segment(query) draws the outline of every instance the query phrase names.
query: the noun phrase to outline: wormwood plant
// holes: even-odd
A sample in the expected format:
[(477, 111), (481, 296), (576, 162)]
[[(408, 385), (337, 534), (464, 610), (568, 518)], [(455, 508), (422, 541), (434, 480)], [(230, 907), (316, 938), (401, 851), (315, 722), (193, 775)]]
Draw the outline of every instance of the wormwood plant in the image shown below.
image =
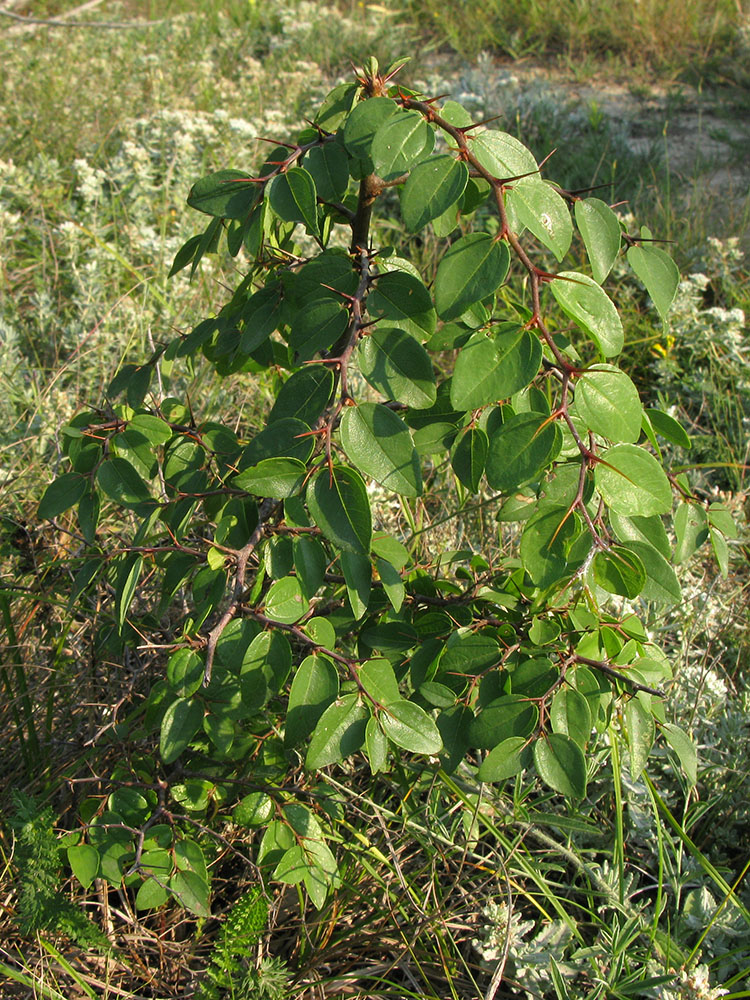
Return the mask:
[[(726, 510), (695, 498), (685, 477), (664, 469), (659, 441), (689, 447), (686, 431), (664, 411), (643, 408), (634, 384), (616, 362), (625, 342), (621, 318), (602, 285), (622, 253), (665, 318), (678, 285), (677, 268), (646, 230), (629, 234), (606, 203), (548, 182), (530, 151), (514, 137), (477, 122), (456, 102), (417, 94), (392, 82), (401, 62), (382, 74), (373, 60), (353, 82), (335, 87), (294, 142), (278, 142), (257, 174), (227, 168), (196, 182), (187, 202), (211, 221), (176, 254), (174, 274), (226, 246), (237, 267), (237, 285), (218, 313), (114, 378), (106, 407), (80, 413), (62, 432), (69, 468), (48, 487), (39, 506), (42, 518), (67, 518), (85, 548), (72, 586), (71, 607), (99, 608), (98, 646), (111, 660), (129, 649), (166, 650), (166, 676), (152, 684), (145, 708), (111, 730), (129, 748), (111, 777), (111, 792), (84, 801), (80, 841), (69, 848), (71, 868), (85, 887), (97, 877), (132, 888), (138, 909), (152, 909), (173, 897), (198, 916), (210, 913), (205, 830), (230, 805), (234, 823), (259, 830), (254, 860), (268, 879), (299, 886), (319, 909), (341, 880), (335, 849), (341, 812), (324, 774), (363, 753), (374, 777), (404, 764), (499, 783), (521, 773), (575, 803), (587, 795), (587, 761), (606, 735), (628, 747), (632, 776), (641, 775), (655, 740), (667, 741), (691, 783), (696, 780), (696, 755), (687, 734), (667, 719), (660, 696), (672, 677), (667, 659), (646, 631), (651, 608), (680, 599), (667, 523), (672, 523), (682, 558), (709, 537), (721, 560), (733, 528)], [(193, 365), (202, 355), (222, 378), (271, 388), (263, 429), (246, 437), (239, 417), (222, 422), (202, 420), (199, 401), (177, 396), (179, 364)], [(482, 517), (512, 544), (447, 549), (441, 527)], [(437, 266), (420, 267), (426, 242), (442, 244)], [(398, 250), (378, 236), (399, 233)]]

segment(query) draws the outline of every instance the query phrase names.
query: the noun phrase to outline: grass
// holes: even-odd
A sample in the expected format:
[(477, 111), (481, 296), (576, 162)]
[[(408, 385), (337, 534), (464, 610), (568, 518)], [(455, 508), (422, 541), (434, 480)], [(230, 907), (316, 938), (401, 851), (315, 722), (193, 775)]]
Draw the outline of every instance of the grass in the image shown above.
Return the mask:
[[(9, 788), (23, 786), (54, 807), (55, 838), (75, 827), (78, 800), (105, 801), (109, 774), (122, 763), (123, 745), (109, 735), (94, 738), (115, 717), (138, 728), (150, 679), (164, 669), (157, 658), (116, 655), (96, 629), (64, 617), (64, 602), (72, 584), (70, 535), (35, 524), (35, 501), (59, 461), (59, 428), (80, 406), (94, 404), (123, 360), (141, 359), (222, 299), (222, 270), (211, 264), (194, 279), (165, 280), (171, 257), (195, 225), (183, 202), (190, 184), (207, 169), (243, 163), (259, 155), (249, 137), (292, 130), (328, 82), (369, 51), (388, 61), (426, 31), (435, 49), (451, 47), (466, 60), (486, 48), (578, 69), (660, 74), (665, 78), (732, 77), (726, 59), (738, 50), (741, 7), (735, 2), (604, 4), (597, 1), (445, 4), (407, 0), (381, 5), (326, 5), (173, 0), (170, 4), (106, 4), (106, 17), (166, 19), (163, 25), (117, 33), (41, 29), (17, 40), (1, 22), (0, 239), (3, 243), (0, 318), (0, 470), (7, 498), (0, 523), (3, 731), (11, 734), (2, 761), (2, 805), (7, 817)], [(374, 790), (364, 764), (315, 788), (301, 770), (287, 774), (288, 790), (340, 811), (343, 887), (318, 915), (305, 909), (293, 887), (275, 894), (263, 952), (278, 961), (262, 987), (268, 997), (280, 982), (283, 996), (454, 997), (517, 997), (527, 989), (545, 997), (695, 997), (679, 967), (691, 956), (738, 997), (750, 989), (743, 835), (747, 822), (747, 582), (739, 565), (727, 585), (717, 584), (710, 559), (682, 568), (689, 599), (672, 642), (682, 681), (674, 691), (669, 711), (703, 743), (706, 763), (699, 795), (680, 785), (664, 748), (655, 754), (652, 788), (631, 781), (623, 759), (616, 789), (604, 739), (585, 811), (572, 819), (538, 788), (479, 786), (470, 774), (396, 772)], [(174, 998), (192, 989), (214, 952), (218, 920), (194, 921), (176, 907), (150, 914), (134, 910), (131, 896), (104, 883), (85, 893), (59, 867), (56, 886), (115, 938), (119, 950), (109, 958), (18, 929), (19, 880), (12, 829), (4, 821), (0, 971), (6, 996)], [(548, 88), (479, 89), (482, 63), (470, 82), (490, 115), (498, 105), (540, 156), (560, 145), (561, 182), (572, 187), (611, 181), (666, 236), (679, 239), (684, 264), (707, 275), (712, 309), (750, 309), (746, 266), (726, 250), (706, 251), (706, 236), (716, 233), (716, 199), (696, 177), (686, 201), (668, 151), (633, 155), (626, 132), (594, 106), (574, 108)], [(618, 296), (628, 294), (627, 321), (644, 339), (632, 362), (644, 392), (661, 393), (692, 419), (710, 464), (722, 434), (736, 474), (722, 484), (735, 494), (746, 488), (743, 411), (749, 365), (740, 337), (733, 354), (725, 346), (738, 324), (707, 313), (704, 298), (682, 312), (672, 342), (655, 324), (642, 290), (617, 274)], [(214, 913), (223, 918), (256, 874), (248, 859), (258, 835), (198, 813), (187, 818), (207, 845), (214, 874)], [(173, 377), (204, 417), (232, 412), (245, 427), (254, 421), (257, 389), (238, 378), (229, 397), (200, 369)], [(452, 88), (472, 76), (465, 64), (422, 61), (412, 72), (443, 74)], [(729, 236), (747, 228), (747, 201), (730, 200)], [(48, 0), (34, 14), (53, 17), (70, 4)], [(137, 741), (127, 747), (128, 765), (151, 747)], [(495, 539), (496, 524), (468, 526)], [(444, 525), (446, 549), (460, 536)], [(738, 905), (727, 892), (737, 881)]]

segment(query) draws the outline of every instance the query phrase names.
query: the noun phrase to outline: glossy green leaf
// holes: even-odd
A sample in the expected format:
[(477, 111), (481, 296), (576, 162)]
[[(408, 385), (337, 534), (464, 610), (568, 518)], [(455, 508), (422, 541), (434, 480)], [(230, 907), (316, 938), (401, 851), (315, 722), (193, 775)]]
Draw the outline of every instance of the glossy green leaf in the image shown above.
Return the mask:
[(294, 539), (293, 548), (293, 556), (295, 571), (303, 592), (309, 601), (323, 584), (328, 560), (325, 550), (319, 540), (309, 535), (302, 535)]
[(208, 906), (209, 894), (208, 884), (196, 872), (189, 871), (178, 871), (169, 879), (169, 888), (182, 906), (197, 916), (204, 918), (209, 918), (211, 914)]
[(368, 311), (373, 320), (382, 320), (385, 324), (403, 329), (419, 341), (427, 340), (434, 333), (437, 320), (430, 293), (421, 280), (412, 274), (402, 270), (393, 270), (380, 275), (377, 279), (368, 297)]
[(506, 195), (506, 202), (517, 218), (538, 240), (554, 254), (558, 261), (562, 261), (569, 249), (572, 241), (573, 230), (570, 211), (566, 203), (553, 187), (537, 177), (531, 177), (513, 186)]
[(375, 172), (385, 181), (395, 180), (431, 154), (434, 146), (434, 132), (422, 114), (416, 111), (404, 110), (390, 116), (381, 124), (374, 135), (369, 154), (372, 160)]
[(300, 167), (293, 167), (274, 178), (267, 192), (267, 196), (272, 209), (283, 221), (303, 223), (313, 235), (319, 235), (317, 208), (317, 193), (314, 180), (308, 171)]
[(345, 119), (354, 106), (360, 90), (359, 83), (342, 83), (331, 90), (322, 103), (314, 119), (315, 123), (325, 130), (333, 133)]
[(288, 338), (289, 345), (297, 363), (313, 359), (317, 353), (334, 346), (345, 332), (349, 323), (349, 313), (342, 302), (329, 298), (323, 298), (312, 303), (295, 317), (292, 323)]
[(84, 889), (88, 889), (99, 873), (100, 863), (100, 856), (96, 848), (89, 844), (81, 844), (67, 848), (68, 861), (74, 875)]
[(315, 729), (323, 713), (338, 698), (339, 688), (338, 674), (331, 660), (322, 655), (313, 655), (305, 658), (297, 669), (291, 686), (286, 717), (284, 740), (287, 747), (297, 746), (304, 742)]
[(399, 111), (398, 105), (388, 97), (375, 97), (363, 101), (356, 106), (347, 117), (343, 135), (344, 143), (349, 153), (353, 156), (364, 160), (370, 157), (371, 149), (375, 134), (384, 122)]
[(308, 485), (306, 497), (309, 510), (317, 525), (326, 537), (341, 549), (365, 555), (369, 553), (372, 530), (372, 518), (366, 489), (360, 475), (354, 470), (344, 466), (335, 466), (331, 472), (326, 468), (318, 471)]
[(483, 782), (499, 782), (518, 774), (522, 768), (521, 757), (522, 751), (527, 741), (523, 736), (512, 736), (503, 740), (492, 748), (479, 767), (477, 774), (478, 779)]
[(266, 793), (258, 791), (244, 796), (233, 810), (232, 821), (238, 825), (254, 828), (265, 826), (274, 817), (274, 800)]
[(68, 509), (78, 503), (87, 492), (89, 480), (84, 476), (74, 472), (63, 473), (47, 487), (38, 507), (38, 517), (43, 520), (55, 518)]
[(132, 465), (123, 458), (113, 457), (102, 463), (97, 472), (96, 479), (101, 490), (107, 497), (123, 507), (130, 509), (135, 509), (145, 505), (156, 506), (156, 501), (154, 501), (146, 484)]
[(450, 155), (440, 155), (424, 161), (411, 170), (409, 177), (401, 191), (401, 211), (405, 226), (412, 234), (417, 232), (456, 203), (463, 193), (467, 183), (469, 174), (467, 165)]
[(135, 904), (136, 910), (140, 910), (155, 909), (160, 907), (169, 900), (170, 894), (168, 888), (154, 878), (148, 878), (141, 883), (135, 898)]
[(646, 414), (655, 432), (663, 438), (680, 447), (690, 449), (692, 445), (690, 438), (684, 428), (675, 418), (659, 409), (650, 408), (646, 410)]
[(697, 781), (697, 767), (698, 759), (695, 745), (688, 735), (677, 725), (665, 723), (661, 725), (660, 731), (676, 754), (690, 785), (695, 785)]
[(372, 567), (369, 557), (360, 554), (343, 550), (340, 559), (345, 581), (349, 602), (355, 619), (360, 620), (366, 613), (370, 599), (372, 575)]
[(672, 605), (678, 603), (681, 599), (681, 588), (676, 573), (668, 561), (652, 546), (648, 542), (634, 541), (628, 541), (623, 544), (638, 556), (646, 570), (647, 580), (640, 596), (645, 600), (651, 601), (662, 604)]
[(596, 584), (610, 593), (633, 599), (641, 593), (646, 584), (647, 577), (644, 565), (637, 554), (619, 546), (614, 546), (609, 549), (596, 552), (593, 563), (593, 573)]
[(542, 357), (542, 348), (538, 337), (520, 326), (505, 323), (491, 332), (477, 331), (460, 350), (455, 366), (451, 386), (451, 402), (457, 410), (471, 410), (506, 399), (529, 384), (540, 369)]
[(305, 168), (313, 178), (318, 196), (323, 200), (329, 202), (336, 202), (341, 200), (346, 192), (349, 180), (349, 168), (347, 154), (338, 142), (328, 142), (323, 145), (314, 147), (307, 152), (304, 162)]
[(601, 364), (587, 370), (575, 381), (575, 402), (576, 412), (590, 430), (616, 443), (635, 443), (640, 435), (643, 416), (643, 409), (637, 389), (629, 377), (617, 366)]
[(307, 472), (306, 466), (298, 458), (267, 458), (242, 472), (233, 480), (232, 485), (256, 496), (278, 499), (285, 499), (300, 492), (303, 486)]
[(552, 789), (571, 798), (579, 799), (585, 797), (587, 780), (585, 759), (579, 745), (568, 736), (561, 733), (551, 733), (537, 740), (534, 745), (534, 761), (540, 777)]
[(136, 594), (138, 585), (143, 568), (144, 562), (143, 556), (139, 553), (133, 553), (127, 556), (118, 570), (115, 589), (115, 616), (120, 630), (125, 623), (130, 606)]
[(699, 504), (681, 502), (678, 506), (674, 518), (674, 527), (676, 542), (674, 560), (677, 564), (686, 562), (709, 537), (709, 530), (708, 517), (704, 508)]
[(257, 465), (266, 459), (284, 457), (297, 459), (305, 463), (311, 455), (314, 447), (313, 437), (309, 434), (310, 426), (297, 418), (288, 417), (276, 420), (267, 426), (249, 442), (242, 453), (238, 466), (241, 470)]
[(388, 746), (388, 741), (376, 717), (372, 716), (367, 722), (365, 738), (365, 747), (370, 766), (371, 773), (376, 774), (384, 770), (387, 764)]
[(424, 710), (414, 703), (406, 700), (392, 701), (380, 715), (380, 722), (384, 732), (395, 745), (410, 752), (433, 755), (439, 753), (442, 748), (442, 738), (434, 721)]
[(499, 742), (514, 736), (525, 738), (531, 735), (537, 724), (539, 715), (537, 706), (525, 697), (508, 695), (492, 700), (470, 723), (468, 735), (470, 746), (488, 750), (497, 746)]
[(346, 408), (340, 424), (341, 441), (348, 458), (365, 474), (374, 479), (387, 489), (405, 496), (416, 497), (421, 494), (422, 484), (420, 463), (408, 427), (396, 413), (381, 404), (371, 403)]
[(502, 653), (497, 638), (491, 632), (452, 632), (442, 653), (440, 663), (442, 671), (447, 674), (460, 675), (464, 674), (469, 675), (479, 674), (500, 662)]
[(287, 380), (279, 391), (268, 418), (269, 424), (282, 419), (293, 418), (312, 426), (323, 411), (329, 400), (333, 390), (334, 378), (333, 372), (326, 366), (322, 365), (306, 366), (295, 373)]
[(204, 711), (202, 703), (193, 699), (177, 698), (167, 709), (162, 721), (160, 736), (160, 754), (164, 764), (170, 764), (181, 754), (201, 727)]
[(549, 284), (553, 294), (564, 313), (593, 339), (601, 353), (606, 357), (614, 356), (621, 352), (624, 340), (622, 324), (616, 308), (607, 295), (593, 279), (579, 272), (562, 272)]
[(201, 179), (193, 185), (187, 199), (188, 205), (203, 213), (218, 217), (242, 220), (246, 218), (259, 196), (259, 185), (250, 178), (246, 172), (232, 169), (225, 169), (213, 173)]
[(548, 420), (547, 415), (531, 412), (515, 414), (490, 435), (486, 469), (487, 481), (493, 489), (506, 493), (512, 492), (520, 486), (536, 477), (552, 459), (559, 448), (558, 433), (554, 422)]
[(575, 216), (577, 225), (584, 242), (595, 281), (600, 284), (606, 279), (620, 251), (621, 239), (621, 228), (617, 215), (606, 203), (596, 198), (588, 198), (575, 201)]
[(630, 756), (630, 766), (631, 778), (635, 781), (639, 778), (645, 767), (655, 739), (655, 722), (652, 714), (644, 704), (637, 697), (633, 697), (627, 703), (624, 710)]
[(522, 564), (536, 586), (544, 589), (570, 576), (577, 567), (575, 562), (569, 562), (568, 556), (571, 544), (579, 532), (579, 523), (576, 515), (569, 512), (569, 508), (556, 505), (543, 508), (526, 522), (521, 539), (520, 552)]
[(381, 706), (389, 706), (396, 702), (400, 702), (402, 698), (393, 667), (387, 659), (381, 658), (373, 658), (362, 664), (358, 672), (359, 682), (370, 697)]
[(593, 723), (588, 701), (584, 695), (574, 688), (568, 686), (564, 686), (557, 691), (553, 697), (550, 710), (550, 719), (553, 731), (568, 736), (584, 750), (590, 737)]
[(461, 237), (450, 248), (441, 260), (436, 274), (434, 291), (436, 312), (444, 320), (457, 319), (472, 306), (493, 294), (506, 278), (509, 269), (510, 257), (507, 245), (486, 233), (477, 232)]
[(637, 276), (643, 283), (663, 321), (665, 320), (673, 302), (679, 285), (680, 275), (677, 266), (669, 255), (663, 249), (650, 245), (630, 246), (626, 254), (628, 262)]
[(648, 451), (633, 444), (619, 444), (610, 448), (601, 455), (602, 461), (595, 466), (595, 480), (596, 488), (611, 509), (626, 516), (648, 516), (668, 513), (672, 507), (672, 490), (668, 479), (661, 465)]
[(482, 476), (484, 472), (489, 446), (489, 440), (485, 431), (477, 426), (470, 426), (458, 438), (451, 457), (451, 465), (459, 481), (472, 493), (478, 492)]
[(389, 399), (404, 403), (413, 408), (422, 409), (432, 406), (436, 399), (436, 384), (431, 360), (425, 349), (409, 333), (396, 327), (386, 327), (379, 325), (370, 335), (360, 340), (356, 354), (361, 374), (371, 385)]
[(306, 757), (306, 767), (312, 770), (321, 768), (341, 761), (359, 749), (364, 744), (366, 720), (369, 714), (355, 693), (344, 696), (327, 707), (315, 728)]
[(657, 515), (646, 517), (635, 516), (629, 518), (610, 509), (609, 515), (611, 528), (618, 540), (625, 542), (637, 541), (646, 542), (653, 547), (666, 559), (670, 559), (672, 547), (661, 517)]
[(286, 577), (273, 583), (267, 593), (265, 603), (265, 615), (272, 620), (287, 624), (292, 624), (299, 620), (310, 607), (297, 577)]
[(386, 560), (381, 558), (377, 558), (375, 563), (378, 575), (383, 586), (383, 588), (394, 610), (398, 613), (402, 607), (406, 592), (399, 570)]
[(177, 695), (182, 698), (189, 698), (198, 691), (203, 681), (204, 669), (204, 663), (202, 657), (194, 650), (188, 647), (184, 647), (171, 654), (167, 664), (167, 681)]
[[(263, 706), (271, 695), (280, 691), (290, 672), (292, 656), (288, 639), (278, 630), (266, 630), (255, 636), (244, 654), (240, 666), (240, 678), (243, 704), (252, 709), (257, 709)], [(279, 606), (293, 614), (300, 603), (295, 600), (296, 592), (292, 592), (288, 607), (283, 603), (284, 591), (278, 594)]]
[(467, 137), (470, 141), (470, 150), (480, 164), (494, 177), (500, 179), (509, 179), (535, 173), (538, 169), (536, 161), (531, 151), (510, 134), (500, 131), (475, 129), (468, 133)]

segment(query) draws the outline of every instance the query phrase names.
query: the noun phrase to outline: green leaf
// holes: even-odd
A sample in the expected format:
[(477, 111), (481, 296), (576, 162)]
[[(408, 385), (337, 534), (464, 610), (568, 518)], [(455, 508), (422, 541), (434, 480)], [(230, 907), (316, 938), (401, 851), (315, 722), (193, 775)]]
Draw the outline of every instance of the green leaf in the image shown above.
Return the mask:
[(67, 852), (68, 861), (74, 875), (84, 889), (88, 889), (99, 873), (100, 861), (99, 852), (92, 846), (87, 843), (68, 847)]
[(294, 539), (293, 548), (294, 567), (302, 589), (307, 599), (311, 599), (323, 584), (328, 559), (325, 551), (319, 540), (308, 535), (302, 535)]
[(333, 347), (345, 332), (349, 323), (349, 314), (342, 302), (328, 298), (323, 298), (310, 304), (293, 319), (288, 338), (288, 342), (297, 362), (311, 360), (320, 351)]
[(239, 345), (239, 351), (243, 354), (249, 354), (261, 346), (278, 327), (282, 320), (282, 302), (278, 287), (274, 284), (261, 289), (253, 294), (248, 300), (241, 312), (239, 319), (242, 324), (242, 334)]
[(344, 696), (327, 707), (314, 730), (306, 758), (306, 767), (311, 770), (318, 769), (339, 762), (359, 749), (364, 742), (366, 721), (369, 713), (360, 702), (357, 693)]
[(554, 790), (571, 798), (581, 799), (586, 795), (586, 763), (581, 749), (570, 737), (560, 733), (547, 734), (537, 740), (534, 746), (534, 760), (539, 775), (546, 784)]
[(538, 337), (522, 327), (505, 322), (490, 334), (482, 330), (476, 332), (460, 350), (455, 366), (452, 380), (450, 397), (452, 405), (458, 410), (471, 410), (508, 398), (528, 385), (540, 369), (542, 357), (542, 348)]
[[(291, 668), (291, 648), (285, 636), (278, 630), (266, 630), (253, 638), (242, 659), (240, 666), (240, 676), (243, 704), (252, 709), (257, 709), (263, 706), (272, 694), (278, 693), (285, 682)], [(290, 610), (292, 614), (298, 603), (294, 599), (293, 593)], [(279, 603), (283, 606), (281, 600), (283, 593), (279, 597)]]
[(682, 594), (679, 582), (674, 570), (664, 557), (652, 546), (646, 542), (634, 541), (628, 541), (623, 544), (638, 556), (646, 570), (647, 580), (640, 596), (645, 600), (658, 603), (672, 605), (680, 602)]
[(370, 764), (370, 768), (373, 775), (385, 770), (387, 762), (388, 748), (388, 740), (383, 732), (378, 720), (374, 715), (367, 721), (365, 740), (366, 752)]
[(323, 411), (333, 393), (334, 377), (333, 372), (325, 365), (314, 365), (305, 367), (291, 375), (279, 391), (268, 418), (268, 424), (284, 419), (293, 418), (301, 421), (311, 427)]
[(575, 216), (577, 225), (584, 242), (595, 281), (600, 284), (606, 279), (619, 253), (621, 242), (621, 229), (619, 221), (615, 213), (606, 203), (596, 198), (588, 198), (575, 201)]
[(335, 466), (331, 472), (328, 468), (319, 469), (308, 485), (306, 494), (307, 504), (314, 521), (328, 539), (341, 549), (368, 556), (372, 534), (372, 518), (366, 488), (360, 475), (353, 469), (343, 466)]
[(200, 180), (192, 187), (187, 199), (188, 205), (202, 213), (217, 217), (244, 220), (249, 213), (259, 196), (259, 186), (243, 171), (228, 169), (215, 172)]
[(584, 372), (575, 382), (575, 407), (578, 415), (590, 430), (614, 442), (635, 443), (640, 435), (643, 416), (643, 409), (637, 389), (628, 376), (616, 366), (601, 364)]
[(638, 697), (632, 697), (625, 706), (625, 717), (630, 755), (630, 764), (631, 778), (636, 782), (643, 771), (655, 739), (655, 722), (652, 714)]
[(304, 484), (307, 468), (300, 459), (283, 457), (263, 459), (257, 464), (237, 475), (232, 482), (232, 486), (257, 496), (278, 499), (286, 499), (300, 492)]
[(440, 664), (443, 673), (455, 675), (470, 675), (479, 674), (499, 663), (502, 655), (497, 638), (489, 632), (460, 632), (452, 631), (441, 655)]
[(507, 245), (486, 233), (478, 232), (461, 237), (451, 246), (438, 265), (434, 289), (436, 311), (443, 320), (457, 319), (470, 307), (493, 294), (506, 278), (511, 258)]
[(493, 489), (506, 493), (512, 492), (525, 483), (535, 478), (552, 459), (559, 449), (559, 439), (556, 424), (543, 414), (531, 412), (515, 414), (490, 435), (486, 472), (488, 482)]
[(118, 571), (115, 589), (115, 616), (120, 630), (124, 626), (129, 608), (136, 593), (138, 584), (143, 568), (143, 556), (139, 553), (133, 553), (125, 559)]
[(558, 261), (562, 261), (569, 249), (572, 241), (573, 230), (570, 212), (566, 203), (552, 186), (537, 177), (527, 179), (513, 186), (506, 196), (506, 201), (518, 220), (538, 239), (541, 244), (551, 250)]
[(298, 746), (306, 740), (315, 729), (323, 713), (338, 698), (339, 688), (339, 678), (333, 663), (325, 656), (313, 655), (305, 658), (297, 669), (291, 686), (286, 717), (284, 738), (285, 746), (290, 747)]
[(258, 791), (244, 796), (233, 810), (232, 821), (238, 825), (254, 828), (261, 827), (269, 823), (274, 815), (274, 800), (266, 793)]
[(451, 457), (451, 465), (459, 481), (472, 493), (478, 492), (486, 461), (489, 445), (489, 440), (486, 433), (482, 428), (475, 426), (469, 426), (458, 438)]
[(499, 738), (508, 738), (512, 736), (525, 738), (531, 735), (538, 722), (539, 714), (537, 706), (525, 697), (508, 695), (492, 700), (470, 723), (468, 735), (470, 746), (488, 750), (497, 746)]
[(414, 497), (421, 495), (422, 484), (420, 463), (408, 427), (396, 413), (381, 404), (371, 403), (363, 403), (346, 409), (341, 421), (340, 430), (342, 444), (348, 457), (360, 470), (388, 489), (405, 496)]
[(385, 320), (388, 324), (404, 330), (419, 341), (427, 340), (434, 333), (437, 319), (430, 294), (422, 281), (404, 270), (393, 270), (380, 275), (377, 279), (367, 301), (368, 312), (374, 320)]
[(438, 753), (442, 748), (442, 740), (438, 729), (434, 721), (424, 710), (414, 703), (404, 700), (399, 700), (390, 703), (380, 715), (380, 722), (384, 732), (395, 745), (410, 752), (433, 755)]
[(359, 93), (359, 83), (343, 83), (333, 88), (326, 97), (320, 107), (314, 119), (315, 123), (325, 130), (334, 133), (353, 108)]
[(201, 727), (204, 711), (202, 703), (193, 699), (177, 698), (167, 709), (162, 720), (160, 736), (160, 754), (164, 764), (169, 764), (175, 761), (187, 746)]
[(256, 466), (265, 459), (281, 457), (294, 458), (306, 463), (315, 448), (309, 425), (293, 417), (286, 417), (273, 421), (251, 440), (244, 450), (238, 464), (241, 470), (251, 466)]
[(697, 767), (698, 759), (695, 745), (688, 735), (678, 725), (663, 723), (659, 729), (676, 754), (690, 785), (695, 785), (697, 781)]
[(86, 493), (88, 486), (88, 478), (73, 472), (68, 472), (61, 475), (47, 487), (38, 507), (38, 518), (45, 520), (55, 518), (79, 502)]
[(367, 382), (389, 399), (404, 403), (412, 408), (423, 409), (432, 406), (436, 399), (436, 384), (431, 360), (425, 349), (407, 332), (398, 328), (378, 326), (371, 334), (360, 340), (357, 351), (357, 359), (361, 373)]
[(406, 592), (399, 570), (386, 560), (377, 557), (376, 562), (376, 568), (385, 592), (394, 610), (397, 614), (402, 607)]
[(351, 112), (346, 120), (343, 137), (346, 148), (353, 157), (365, 160), (369, 158), (374, 137), (381, 125), (388, 119), (399, 111), (398, 105), (388, 97), (373, 97), (358, 104)]
[(342, 551), (340, 558), (350, 605), (355, 619), (359, 620), (363, 617), (367, 610), (370, 598), (372, 575), (372, 566), (368, 557), (352, 552)]
[(182, 698), (189, 698), (198, 691), (202, 683), (204, 674), (204, 665), (202, 657), (194, 650), (184, 646), (171, 655), (167, 664), (167, 681), (177, 695)]
[(513, 736), (503, 740), (491, 750), (478, 769), (477, 776), (481, 782), (500, 782), (512, 777), (521, 771), (522, 767), (521, 758), (522, 751), (527, 741), (523, 736)]
[(121, 458), (113, 457), (102, 463), (97, 472), (96, 478), (99, 486), (103, 493), (122, 507), (136, 509), (144, 505), (156, 506), (156, 502), (152, 497), (146, 484), (129, 462)]
[(584, 749), (590, 737), (593, 723), (588, 701), (581, 693), (574, 688), (566, 686), (559, 689), (553, 697), (550, 712), (550, 719), (554, 732), (568, 736)]
[(553, 294), (564, 313), (583, 330), (589, 334), (605, 357), (617, 355), (622, 350), (624, 339), (622, 324), (616, 308), (607, 295), (593, 279), (579, 272), (560, 272), (550, 285)]
[(641, 593), (646, 583), (646, 570), (637, 554), (622, 547), (613, 547), (608, 550), (598, 551), (594, 557), (593, 566), (594, 579), (598, 586), (610, 593), (633, 599)]
[(348, 158), (344, 150), (338, 142), (328, 142), (323, 145), (314, 147), (307, 152), (305, 156), (304, 166), (313, 178), (318, 195), (324, 202), (337, 202), (341, 200), (346, 192), (349, 180), (349, 167)]
[(649, 517), (628, 517), (610, 510), (610, 526), (616, 537), (623, 542), (637, 541), (646, 542), (655, 549), (666, 559), (671, 558), (671, 544), (660, 515), (653, 515)]
[(373, 162), (375, 172), (385, 181), (394, 180), (431, 154), (434, 146), (434, 132), (421, 113), (409, 110), (399, 111), (389, 117), (379, 126), (374, 136), (369, 154)]
[(383, 658), (374, 658), (366, 661), (359, 669), (358, 674), (359, 682), (370, 697), (381, 706), (389, 706), (396, 702), (400, 702), (402, 698), (393, 667), (389, 661)]
[(534, 173), (538, 170), (537, 163), (531, 151), (511, 135), (502, 131), (490, 130), (481, 131), (477, 129), (466, 134), (470, 142), (470, 150), (481, 165), (496, 179), (508, 179)]
[(189, 871), (178, 871), (169, 879), (169, 888), (183, 907), (198, 916), (206, 919), (211, 916), (208, 904), (209, 894), (208, 884), (196, 872)]
[(626, 253), (628, 262), (637, 276), (643, 283), (663, 321), (665, 321), (676, 294), (680, 278), (679, 270), (670, 256), (662, 249), (652, 246), (631, 246)]
[(468, 180), (469, 173), (467, 165), (450, 155), (441, 155), (429, 159), (415, 166), (401, 191), (401, 211), (405, 226), (411, 233), (416, 233), (431, 221), (441, 215), (457, 202), (463, 193)]
[(605, 451), (595, 469), (595, 480), (596, 488), (611, 509), (626, 516), (648, 516), (668, 513), (672, 507), (672, 491), (668, 478), (658, 461), (644, 449), (632, 444), (618, 444)]
[(169, 890), (157, 880), (153, 878), (148, 878), (141, 883), (135, 898), (135, 906), (137, 910), (155, 909), (161, 907), (170, 898)]
[(645, 411), (654, 431), (663, 438), (680, 447), (687, 449), (692, 448), (692, 443), (687, 433), (680, 423), (673, 417), (659, 409), (650, 408)]
[(286, 624), (292, 624), (298, 621), (308, 610), (309, 604), (303, 593), (299, 580), (295, 577), (286, 577), (272, 584), (267, 593), (265, 604), (265, 615), (272, 620)]
[(301, 167), (293, 167), (285, 172), (277, 175), (271, 183), (267, 194), (271, 208), (281, 220), (288, 222), (299, 222), (305, 225), (309, 232), (315, 236), (319, 236), (317, 208), (317, 193), (314, 180), (308, 171)]
[(708, 515), (700, 504), (680, 502), (674, 517), (674, 526), (676, 541), (674, 560), (677, 564), (686, 562), (694, 553), (709, 537)]
[(579, 532), (579, 522), (575, 514), (569, 513), (569, 508), (556, 505), (543, 508), (525, 523), (521, 540), (520, 553), (523, 566), (536, 586), (545, 589), (571, 575), (577, 569), (577, 562), (568, 560), (569, 548)]

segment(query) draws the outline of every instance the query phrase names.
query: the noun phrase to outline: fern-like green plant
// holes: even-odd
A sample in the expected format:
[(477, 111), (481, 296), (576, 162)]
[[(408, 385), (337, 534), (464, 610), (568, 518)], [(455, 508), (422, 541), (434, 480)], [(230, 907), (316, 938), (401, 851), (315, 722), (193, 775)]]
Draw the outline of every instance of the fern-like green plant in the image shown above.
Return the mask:
[(260, 887), (256, 886), (245, 893), (231, 909), (215, 943), (212, 957), (204, 978), (197, 991), (195, 1000), (223, 1000), (226, 996), (238, 1000), (245, 998), (256, 1000), (282, 1000), (288, 984), (288, 974), (284, 963), (272, 957), (264, 959), (257, 969), (251, 962), (252, 950), (259, 940), (266, 926), (268, 911), (267, 904)]

